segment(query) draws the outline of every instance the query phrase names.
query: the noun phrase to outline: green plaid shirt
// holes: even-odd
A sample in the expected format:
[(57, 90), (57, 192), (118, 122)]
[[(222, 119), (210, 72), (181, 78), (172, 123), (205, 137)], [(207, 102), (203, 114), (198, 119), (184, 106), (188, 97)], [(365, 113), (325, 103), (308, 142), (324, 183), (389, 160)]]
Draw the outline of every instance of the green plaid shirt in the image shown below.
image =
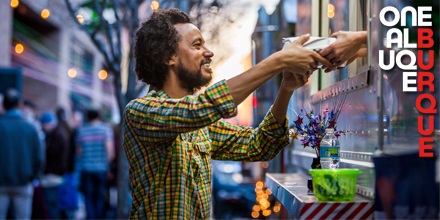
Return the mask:
[(187, 96), (181, 99), (172, 99), (163, 91), (150, 91), (147, 96), (136, 99), (130, 102), (125, 108), (124, 145), (130, 168), (130, 185), (133, 199), (130, 218), (151, 219), (206, 219), (210, 218), (211, 194), (211, 159), (224, 160), (255, 161), (265, 161), (273, 159), (288, 143), (287, 124), (287, 119), (284, 126), (280, 126), (269, 111), (263, 122), (256, 129), (238, 126), (219, 119), (233, 117), (237, 112), (235, 104), (225, 81), (221, 81), (206, 89), (203, 94), (196, 96)]

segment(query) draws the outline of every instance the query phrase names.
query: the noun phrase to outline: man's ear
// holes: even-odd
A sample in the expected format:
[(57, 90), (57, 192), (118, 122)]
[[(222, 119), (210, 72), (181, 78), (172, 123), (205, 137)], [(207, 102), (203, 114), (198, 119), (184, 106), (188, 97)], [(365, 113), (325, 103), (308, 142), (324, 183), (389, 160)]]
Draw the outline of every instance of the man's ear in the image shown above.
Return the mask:
[(176, 64), (176, 61), (177, 57), (178, 56), (174, 55), (171, 57), (172, 58), (168, 60), (165, 64), (168, 66), (172, 66)]

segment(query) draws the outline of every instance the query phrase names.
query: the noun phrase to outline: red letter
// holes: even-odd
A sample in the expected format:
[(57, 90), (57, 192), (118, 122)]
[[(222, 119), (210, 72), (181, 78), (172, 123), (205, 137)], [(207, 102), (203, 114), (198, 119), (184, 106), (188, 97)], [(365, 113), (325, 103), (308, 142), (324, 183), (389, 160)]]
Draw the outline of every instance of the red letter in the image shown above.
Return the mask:
[(429, 50), (428, 53), (428, 64), (425, 65), (423, 61), (424, 59), (425, 61), (423, 54), (423, 50), (418, 50), (418, 58), (417, 56), (418, 62), (418, 66), (423, 70), (430, 70), (434, 65), (434, 52), (433, 50)]
[[(421, 48), (429, 48), (433, 47), (434, 43), (433, 38), (433, 32), (431, 29), (427, 28), (419, 28), (418, 31), (418, 47)], [(427, 35), (424, 35), (425, 34)]]
[[(437, 112), (436, 105), (436, 101), (435, 96), (434, 98), (432, 94), (428, 94), (424, 93), (419, 95), (416, 100), (416, 106), (417, 110), (421, 113), (428, 114), (436, 114)], [(430, 104), (428, 108), (425, 108), (421, 106), (421, 103), (423, 99), (427, 98), (430, 102)]]
[(425, 131), (424, 126), (424, 117), (421, 115), (419, 115), (418, 118), (418, 131), (421, 135), (426, 136), (431, 135), (434, 131), (434, 116), (432, 115), (428, 115), (428, 127)]
[[(417, 88), (418, 86), (417, 91), (419, 92), (423, 92), (423, 86), (428, 86), (430, 92), (434, 92), (434, 83), (433, 85), (434, 79), (434, 75), (430, 72), (418, 72), (417, 75), (417, 84), (418, 82)], [(425, 80), (425, 77), (429, 79)]]
[(434, 139), (431, 137), (421, 137), (419, 140), (419, 157), (433, 157), (433, 152), (426, 152), (426, 150), (431, 150), (433, 149), (433, 145), (426, 145), (427, 142), (432, 143), (434, 142)]

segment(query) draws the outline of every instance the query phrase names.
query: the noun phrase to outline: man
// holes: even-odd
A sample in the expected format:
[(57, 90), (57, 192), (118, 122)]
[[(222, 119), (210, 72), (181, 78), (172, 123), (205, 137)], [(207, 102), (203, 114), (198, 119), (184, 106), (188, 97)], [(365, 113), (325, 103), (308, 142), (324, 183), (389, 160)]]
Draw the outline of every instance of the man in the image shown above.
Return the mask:
[(105, 199), (107, 192), (107, 174), (109, 170), (109, 163), (115, 158), (113, 131), (109, 125), (101, 121), (99, 112), (95, 110), (89, 110), (87, 113), (87, 124), (78, 130), (77, 139), (76, 139), (81, 171), (81, 185), (84, 194), (87, 217), (89, 219), (105, 219)]
[[(329, 62), (318, 54), (301, 46), (310, 36), (302, 36), (288, 48), (275, 53), (247, 71), (231, 79), (221, 81), (209, 87), (199, 95), (193, 94), (202, 87), (208, 85), (212, 78), (211, 60), (214, 55), (206, 46), (202, 34), (190, 21), (188, 15), (176, 9), (153, 12), (149, 20), (145, 21), (137, 31), (134, 51), (136, 62), (135, 70), (139, 79), (150, 85), (151, 89), (146, 96), (131, 101), (125, 108), (124, 146), (130, 165), (130, 183), (133, 200), (130, 218), (197, 219), (206, 219), (210, 217), (211, 195), (211, 160), (265, 161), (274, 158), (288, 143), (286, 113), (288, 102), (294, 90), (306, 83), (310, 74), (319, 63), (330, 66)], [(255, 129), (236, 126), (220, 119), (236, 116), (237, 106), (253, 91), (283, 70), (284, 71), (280, 89), (275, 102), (262, 123)]]
[(3, 105), (6, 112), (0, 116), (0, 219), (6, 219), (8, 208), (11, 201), (15, 211), (14, 215), (16, 219), (30, 219), (32, 208), (33, 190), (32, 180), (36, 178), (41, 170), (43, 159), (41, 152), (41, 144), (38, 133), (36, 128), (23, 117), (19, 107), (22, 102), (20, 94), (16, 89), (8, 89), (4, 96)]

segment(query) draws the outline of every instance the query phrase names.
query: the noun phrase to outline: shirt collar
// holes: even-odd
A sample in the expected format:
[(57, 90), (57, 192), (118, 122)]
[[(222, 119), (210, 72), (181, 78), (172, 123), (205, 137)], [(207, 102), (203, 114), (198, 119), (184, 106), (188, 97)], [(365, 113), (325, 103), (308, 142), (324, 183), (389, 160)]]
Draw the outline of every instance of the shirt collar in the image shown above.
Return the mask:
[(4, 115), (7, 116), (20, 116), (20, 117), (22, 116), (22, 112), (18, 109), (14, 109), (6, 111)]
[(149, 96), (161, 98), (165, 99), (169, 99), (171, 97), (163, 90), (152, 90), (149, 92)]

